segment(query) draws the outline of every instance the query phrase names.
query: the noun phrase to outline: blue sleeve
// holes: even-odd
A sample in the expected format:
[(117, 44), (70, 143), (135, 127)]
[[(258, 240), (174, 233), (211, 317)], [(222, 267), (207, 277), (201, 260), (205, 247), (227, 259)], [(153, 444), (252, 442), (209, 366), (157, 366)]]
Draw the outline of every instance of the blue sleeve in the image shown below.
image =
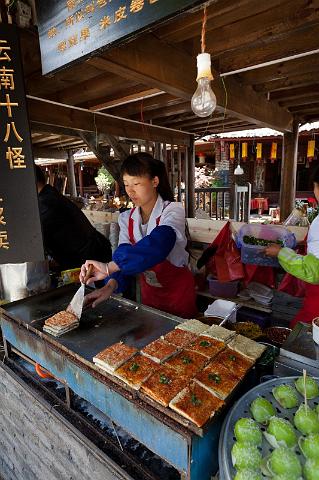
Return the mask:
[(129, 276), (125, 275), (120, 271), (119, 271), (110, 275), (110, 277), (107, 277), (105, 280), (105, 285), (109, 279), (112, 278), (116, 280), (118, 284), (118, 288), (116, 289), (114, 293), (121, 293), (125, 291), (129, 286), (131, 279)]
[(148, 235), (134, 245), (128, 244), (121, 244), (116, 250), (113, 255), (113, 260), (120, 268), (122, 273), (126, 275), (135, 275), (155, 266), (165, 260), (175, 245), (176, 239), (176, 234), (173, 228), (169, 226), (161, 225), (163, 226), (158, 226)]

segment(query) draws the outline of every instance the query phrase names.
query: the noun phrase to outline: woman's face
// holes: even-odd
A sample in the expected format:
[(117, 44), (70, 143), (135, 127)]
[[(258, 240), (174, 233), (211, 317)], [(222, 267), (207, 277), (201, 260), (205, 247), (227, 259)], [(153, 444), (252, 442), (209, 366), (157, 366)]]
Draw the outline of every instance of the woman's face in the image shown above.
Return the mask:
[(318, 203), (319, 203), (319, 183), (315, 182), (314, 183), (314, 195)]
[(136, 206), (142, 207), (148, 203), (154, 201), (157, 197), (157, 193), (156, 188), (159, 183), (158, 177), (151, 178), (147, 175), (143, 176), (131, 176), (127, 174), (123, 174), (123, 180), (125, 188), (127, 194)]

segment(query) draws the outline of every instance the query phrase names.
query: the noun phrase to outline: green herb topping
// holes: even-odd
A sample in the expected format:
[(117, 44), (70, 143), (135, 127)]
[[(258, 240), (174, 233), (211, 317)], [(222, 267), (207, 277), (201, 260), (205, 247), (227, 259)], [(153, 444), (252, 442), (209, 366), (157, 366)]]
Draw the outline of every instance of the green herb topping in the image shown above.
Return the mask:
[(232, 361), (236, 361), (236, 356), (234, 355), (229, 355), (229, 359)]
[(161, 374), (160, 377), (160, 383), (165, 384), (169, 384), (171, 381), (165, 374)]
[(218, 384), (221, 383), (221, 376), (217, 374), (213, 374), (211, 372), (208, 376), (209, 380), (213, 381)]
[(182, 360), (183, 364), (188, 364), (192, 363), (192, 360), (188, 357), (182, 357)]
[(202, 402), (200, 399), (199, 400), (193, 392), (191, 396), (191, 401), (193, 405), (198, 406), (200, 406)]
[(200, 342), (200, 346), (203, 347), (207, 347), (211, 345), (211, 343), (207, 341), (204, 340)]
[(135, 372), (141, 367), (135, 362), (130, 366), (129, 370), (133, 372)]

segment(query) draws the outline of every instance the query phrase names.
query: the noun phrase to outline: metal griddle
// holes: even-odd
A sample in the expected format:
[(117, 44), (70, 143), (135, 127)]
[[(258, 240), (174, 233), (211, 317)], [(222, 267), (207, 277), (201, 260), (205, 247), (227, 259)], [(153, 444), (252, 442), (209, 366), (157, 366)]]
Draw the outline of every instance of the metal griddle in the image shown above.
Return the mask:
[(280, 355), (276, 360), (275, 369), (275, 373), (278, 374), (292, 375), (299, 374), (303, 369), (307, 370), (309, 374), (319, 376), (319, 346), (313, 341), (312, 330), (312, 325), (298, 322), (280, 350)]
[[(182, 320), (177, 317), (135, 303), (119, 297), (113, 297), (94, 309), (90, 308), (83, 311), (79, 327), (72, 331), (57, 338), (43, 332), (43, 336), (54, 340), (90, 362), (96, 353), (111, 345), (120, 341), (139, 349), (173, 329)], [(45, 293), (20, 300), (4, 306), (6, 313), (12, 317), (19, 319), (22, 323), (42, 332), (45, 320), (54, 314), (66, 308), (79, 285), (72, 284)]]

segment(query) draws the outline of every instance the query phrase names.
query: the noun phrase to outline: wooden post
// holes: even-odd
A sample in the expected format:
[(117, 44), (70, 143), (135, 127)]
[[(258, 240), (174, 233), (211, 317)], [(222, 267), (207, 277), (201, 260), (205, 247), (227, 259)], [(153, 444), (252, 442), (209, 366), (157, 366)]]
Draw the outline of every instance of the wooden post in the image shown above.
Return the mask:
[(283, 136), (282, 162), (281, 171), (280, 200), (280, 218), (282, 222), (288, 217), (294, 207), (295, 202), (296, 190), (297, 159), (298, 148), (298, 144), (299, 122), (297, 118), (294, 118), (292, 132), (285, 132)]
[(74, 158), (73, 154), (69, 149), (68, 153), (67, 164), (67, 173), (69, 185), (69, 191), (70, 195), (76, 197), (77, 195), (76, 185), (74, 167)]
[(79, 192), (82, 197), (84, 196), (83, 179), (83, 170), (81, 170), (85, 167), (81, 164), (79, 164), (78, 168), (79, 186)]
[(188, 184), (187, 189), (187, 196), (188, 214), (187, 212), (188, 217), (195, 217), (195, 208), (194, 204), (195, 200), (195, 150), (194, 139), (193, 137), (191, 144), (187, 149), (187, 172), (188, 170), (187, 181)]

